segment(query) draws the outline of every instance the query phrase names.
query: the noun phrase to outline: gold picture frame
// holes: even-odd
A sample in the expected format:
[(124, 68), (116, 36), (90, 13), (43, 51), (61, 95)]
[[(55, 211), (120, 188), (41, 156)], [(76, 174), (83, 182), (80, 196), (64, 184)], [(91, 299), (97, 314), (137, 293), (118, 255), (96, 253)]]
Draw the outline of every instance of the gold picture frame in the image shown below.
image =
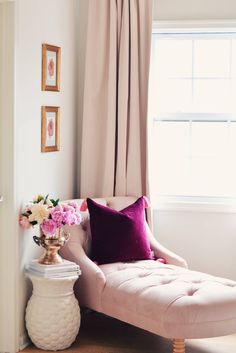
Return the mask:
[(61, 48), (53, 45), (46, 44), (42, 44), (42, 90), (45, 91), (60, 91), (60, 76), (61, 56)]
[(60, 109), (59, 107), (47, 106), (43, 106), (41, 109), (41, 115), (42, 113), (41, 122), (41, 152), (50, 152), (59, 151), (60, 149)]

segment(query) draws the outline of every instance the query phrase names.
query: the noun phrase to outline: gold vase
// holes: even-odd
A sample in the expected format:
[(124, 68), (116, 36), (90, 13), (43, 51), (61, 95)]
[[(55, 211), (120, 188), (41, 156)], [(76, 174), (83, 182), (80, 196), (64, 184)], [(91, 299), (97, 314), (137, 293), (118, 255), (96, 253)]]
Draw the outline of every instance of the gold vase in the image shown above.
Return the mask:
[(66, 243), (69, 238), (69, 233), (64, 232), (63, 228), (58, 228), (56, 231), (55, 235), (52, 239), (43, 234), (41, 230), (40, 231), (40, 237), (34, 236), (33, 238), (36, 244), (43, 247), (45, 251), (42, 257), (38, 261), (40, 264), (51, 265), (57, 264), (62, 262), (63, 261), (62, 257), (58, 254), (59, 249)]

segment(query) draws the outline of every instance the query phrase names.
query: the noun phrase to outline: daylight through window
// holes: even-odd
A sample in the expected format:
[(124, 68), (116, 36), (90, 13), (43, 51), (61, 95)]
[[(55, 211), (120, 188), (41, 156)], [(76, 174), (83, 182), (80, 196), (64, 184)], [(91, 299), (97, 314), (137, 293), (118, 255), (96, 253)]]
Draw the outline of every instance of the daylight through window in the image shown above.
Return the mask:
[(149, 99), (150, 132), (152, 144), (151, 153), (151, 171), (152, 189), (156, 195), (225, 197), (236, 197), (236, 33), (153, 33)]

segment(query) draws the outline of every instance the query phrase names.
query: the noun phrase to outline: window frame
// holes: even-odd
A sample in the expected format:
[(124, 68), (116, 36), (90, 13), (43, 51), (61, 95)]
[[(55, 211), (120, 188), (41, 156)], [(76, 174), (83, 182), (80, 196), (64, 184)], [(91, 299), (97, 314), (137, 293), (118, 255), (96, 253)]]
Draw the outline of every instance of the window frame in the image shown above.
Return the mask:
[[(158, 196), (154, 195), (153, 200), (152, 199), (154, 208), (162, 211), (201, 212), (211, 212), (236, 213), (236, 197), (217, 197), (211, 196), (207, 197), (201, 196), (178, 196), (170, 195)], [(189, 38), (189, 34), (195, 34), (208, 33), (210, 34), (219, 33), (223, 34), (236, 33), (236, 21), (230, 20), (225, 21), (223, 20), (216, 21), (212, 20), (196, 21), (165, 21), (161, 20), (159, 21), (153, 21), (152, 34), (172, 34), (173, 38), (175, 33), (177, 34), (182, 34)], [(190, 120), (188, 115), (188, 119), (184, 119), (184, 113), (180, 113), (179, 119), (176, 113), (168, 114), (161, 114), (157, 117), (155, 117), (149, 121), (150, 131), (152, 124), (156, 121), (202, 121), (198, 113), (192, 113)], [(207, 119), (204, 118), (205, 121), (235, 121), (235, 114), (213, 114), (209, 113)], [(216, 120), (214, 116), (219, 116)], [(199, 117), (196, 119), (196, 114)]]

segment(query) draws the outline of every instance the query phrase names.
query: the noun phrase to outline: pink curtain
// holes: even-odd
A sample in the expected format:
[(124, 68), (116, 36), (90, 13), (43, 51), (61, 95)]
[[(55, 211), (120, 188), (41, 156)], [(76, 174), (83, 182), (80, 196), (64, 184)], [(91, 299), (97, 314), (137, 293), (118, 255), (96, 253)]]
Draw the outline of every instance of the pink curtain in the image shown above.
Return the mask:
[(152, 0), (89, 0), (87, 39), (85, 73), (84, 102), (82, 130), (81, 171), (81, 197), (93, 197), (119, 195), (135, 195), (148, 194), (147, 155), (147, 105), (149, 68), (152, 22)]

